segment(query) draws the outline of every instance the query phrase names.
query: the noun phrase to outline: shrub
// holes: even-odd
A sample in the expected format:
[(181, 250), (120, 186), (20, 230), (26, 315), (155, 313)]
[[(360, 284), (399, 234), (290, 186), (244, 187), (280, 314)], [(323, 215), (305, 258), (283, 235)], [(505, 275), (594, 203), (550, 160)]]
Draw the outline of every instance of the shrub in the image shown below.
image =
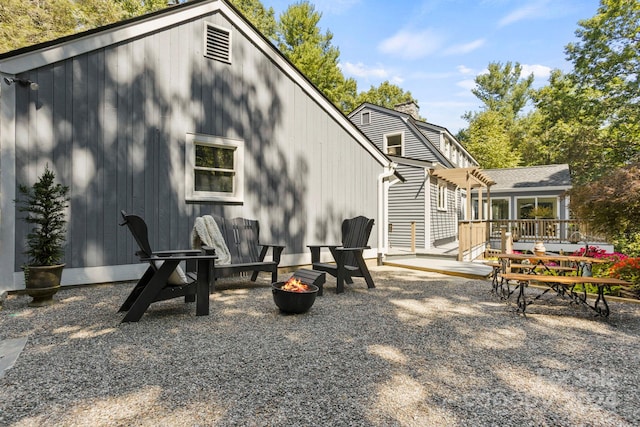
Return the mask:
[(629, 257), (619, 261), (610, 268), (610, 275), (613, 277), (628, 281), (633, 284), (633, 289), (637, 294), (640, 290), (640, 258), (636, 257)]

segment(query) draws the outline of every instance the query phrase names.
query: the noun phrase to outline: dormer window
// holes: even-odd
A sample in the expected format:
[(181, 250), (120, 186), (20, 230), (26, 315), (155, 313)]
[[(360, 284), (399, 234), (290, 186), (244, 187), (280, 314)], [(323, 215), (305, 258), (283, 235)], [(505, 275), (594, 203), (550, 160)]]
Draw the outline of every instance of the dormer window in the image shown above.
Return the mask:
[(384, 152), (389, 155), (398, 156), (403, 156), (403, 133), (398, 134), (389, 134), (384, 136)]

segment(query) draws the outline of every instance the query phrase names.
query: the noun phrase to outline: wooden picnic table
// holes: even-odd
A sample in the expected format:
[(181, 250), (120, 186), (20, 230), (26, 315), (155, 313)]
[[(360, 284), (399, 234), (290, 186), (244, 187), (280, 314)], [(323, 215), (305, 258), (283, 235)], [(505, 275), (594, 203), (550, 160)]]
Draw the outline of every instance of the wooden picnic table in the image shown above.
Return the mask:
[(502, 270), (504, 273), (514, 260), (520, 264), (527, 262), (533, 265), (542, 266), (550, 273), (562, 271), (562, 267), (568, 264), (576, 268), (577, 275), (581, 276), (591, 274), (591, 264), (603, 263), (607, 260), (583, 256), (553, 254), (537, 255), (506, 253), (501, 253), (495, 256), (504, 266)]
[[(606, 277), (607, 278), (584, 276), (569, 276), (539, 275), (516, 273), (502, 273), (500, 281), (501, 297), (506, 300), (518, 289), (517, 306), (517, 310), (524, 314), (527, 306), (532, 303), (550, 290), (554, 290), (558, 296), (563, 297), (567, 296), (575, 303), (583, 304), (594, 310), (597, 314), (604, 317), (608, 317), (610, 312), (608, 304), (605, 297), (604, 290), (606, 287), (615, 286), (630, 287), (632, 284), (623, 280)], [(531, 283), (544, 285), (548, 287), (543, 293), (538, 295), (532, 300), (527, 300), (524, 290)], [(590, 305), (587, 299), (586, 287), (583, 286), (582, 292), (575, 292), (575, 286), (589, 284), (597, 286), (598, 291), (596, 300), (593, 305)], [(509, 287), (509, 281), (516, 281), (517, 285), (512, 292)]]

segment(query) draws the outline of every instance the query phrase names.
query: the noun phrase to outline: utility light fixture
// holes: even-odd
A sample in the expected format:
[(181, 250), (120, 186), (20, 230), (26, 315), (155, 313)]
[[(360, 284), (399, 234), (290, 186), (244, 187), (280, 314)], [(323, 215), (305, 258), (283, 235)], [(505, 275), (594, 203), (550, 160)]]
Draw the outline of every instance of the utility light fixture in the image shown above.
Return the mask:
[(27, 79), (17, 78), (8, 77), (4, 77), (4, 82), (8, 85), (12, 85), (13, 83), (17, 83), (21, 85), (21, 86), (28, 87), (32, 90), (38, 90), (39, 86), (38, 83), (32, 81)]

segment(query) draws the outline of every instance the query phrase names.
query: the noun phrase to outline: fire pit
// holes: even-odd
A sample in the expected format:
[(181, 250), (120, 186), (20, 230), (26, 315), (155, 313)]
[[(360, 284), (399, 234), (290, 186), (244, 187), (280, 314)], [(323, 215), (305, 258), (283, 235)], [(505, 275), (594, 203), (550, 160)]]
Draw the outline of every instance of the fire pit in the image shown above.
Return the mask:
[(318, 287), (311, 284), (306, 284), (294, 277), (285, 282), (272, 283), (272, 290), (274, 301), (282, 312), (291, 313), (303, 313), (309, 310), (314, 303), (318, 292)]

